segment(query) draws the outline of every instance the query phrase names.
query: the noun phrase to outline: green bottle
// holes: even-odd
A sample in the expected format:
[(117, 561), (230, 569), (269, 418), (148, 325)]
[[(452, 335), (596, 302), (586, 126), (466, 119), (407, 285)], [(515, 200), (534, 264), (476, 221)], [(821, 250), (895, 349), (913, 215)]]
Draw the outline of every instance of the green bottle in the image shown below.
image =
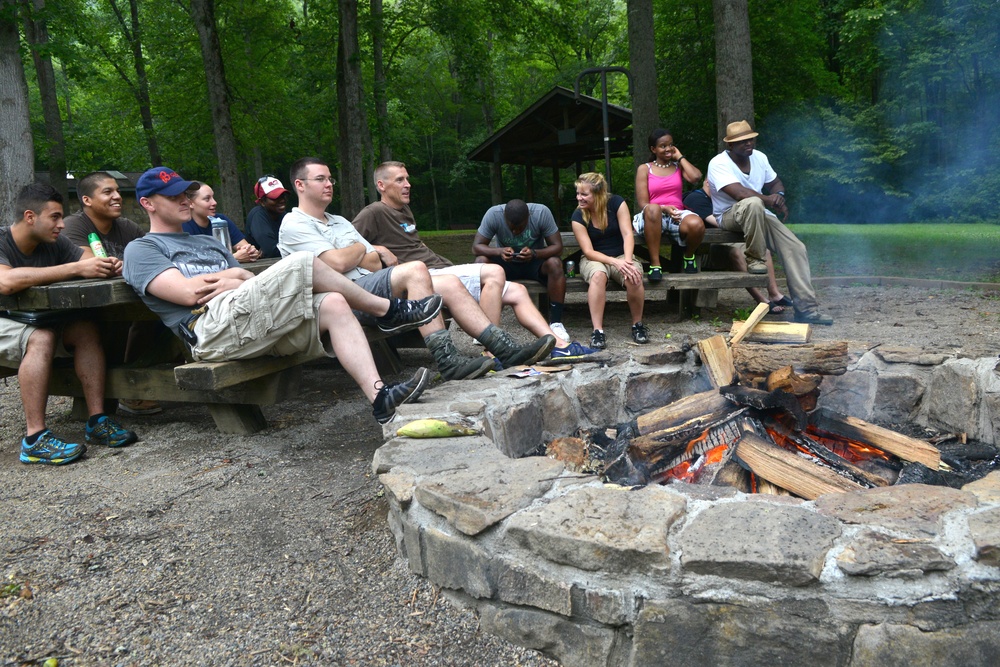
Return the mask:
[(99, 236), (97, 233), (90, 233), (88, 236), (88, 243), (95, 257), (106, 258), (108, 255), (104, 248)]

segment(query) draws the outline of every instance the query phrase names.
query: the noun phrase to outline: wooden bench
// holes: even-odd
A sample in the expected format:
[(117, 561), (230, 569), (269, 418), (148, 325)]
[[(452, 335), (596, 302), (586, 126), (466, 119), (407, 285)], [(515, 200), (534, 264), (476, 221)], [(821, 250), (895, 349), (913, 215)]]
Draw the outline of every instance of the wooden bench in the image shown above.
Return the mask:
[[(108, 368), (105, 387), (106, 411), (114, 413), (118, 399), (135, 399), (206, 404), (220, 432), (249, 435), (267, 426), (261, 407), (295, 397), (299, 392), (303, 364), (327, 358), (323, 355), (293, 355), (286, 357), (271, 357), (221, 362), (157, 363), (140, 366), (112, 366)], [(103, 280), (77, 280), (30, 288), (14, 295), (0, 296), (0, 309), (19, 310), (42, 310), (92, 308), (93, 318), (102, 321), (124, 323), (140, 319), (157, 319), (121, 277)], [(396, 347), (423, 346), (419, 336), (406, 333), (390, 337), (372, 326), (365, 328), (378, 369), (383, 376), (399, 373), (402, 367)], [(49, 395), (74, 397), (73, 416), (85, 420), (87, 413), (82, 390), (70, 360), (58, 360), (51, 375)], [(256, 273), (272, 265), (273, 261), (264, 261), (243, 266)], [(0, 377), (17, 376), (17, 366), (9, 367), (0, 362)], [(165, 339), (170, 341), (169, 345), (181, 345), (174, 335), (164, 331)], [(175, 358), (169, 354), (160, 358)]]
[[(695, 274), (681, 273), (681, 248), (673, 246), (670, 253), (670, 259), (664, 268), (663, 280), (657, 283), (651, 283), (646, 275), (644, 282), (647, 300), (652, 296), (662, 296), (669, 308), (677, 312), (691, 314), (703, 307), (713, 307), (717, 304), (718, 290), (723, 289), (755, 287), (767, 288), (767, 276), (734, 271), (703, 270)], [(709, 227), (698, 251), (699, 267), (706, 268), (714, 244), (733, 243), (743, 243), (742, 234), (717, 228)], [(519, 281), (536, 300), (540, 311), (547, 316), (549, 308), (549, 300), (546, 286), (532, 280)], [(582, 251), (573, 232), (561, 232), (564, 249), (564, 260), (573, 258), (579, 268), (579, 261)], [(567, 280), (567, 294), (587, 293), (588, 285), (578, 276)], [(644, 247), (637, 242), (636, 253), (641, 258), (646, 252)]]

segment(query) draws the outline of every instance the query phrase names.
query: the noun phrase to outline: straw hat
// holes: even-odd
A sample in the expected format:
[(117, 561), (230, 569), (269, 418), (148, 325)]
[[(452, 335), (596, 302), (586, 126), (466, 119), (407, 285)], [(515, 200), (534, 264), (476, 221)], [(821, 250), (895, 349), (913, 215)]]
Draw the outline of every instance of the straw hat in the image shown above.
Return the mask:
[(758, 133), (754, 132), (749, 123), (745, 120), (727, 124), (727, 133), (724, 139), (725, 143), (734, 143), (759, 136)]

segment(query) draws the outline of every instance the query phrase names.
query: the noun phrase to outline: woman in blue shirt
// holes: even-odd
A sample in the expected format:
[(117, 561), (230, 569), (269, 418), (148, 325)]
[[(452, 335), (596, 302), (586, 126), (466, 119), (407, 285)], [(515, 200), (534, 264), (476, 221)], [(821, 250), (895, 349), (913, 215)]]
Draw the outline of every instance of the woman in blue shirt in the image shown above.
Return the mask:
[(257, 260), (260, 254), (258, 250), (248, 242), (243, 234), (231, 219), (223, 215), (216, 213), (217, 202), (214, 198), (214, 190), (206, 184), (202, 184), (200, 188), (191, 198), (192, 220), (183, 223), (183, 230), (193, 235), (201, 234), (206, 235), (211, 235), (211, 217), (223, 218), (227, 222), (231, 241), (233, 245), (232, 252), (236, 259), (241, 262), (252, 262)]

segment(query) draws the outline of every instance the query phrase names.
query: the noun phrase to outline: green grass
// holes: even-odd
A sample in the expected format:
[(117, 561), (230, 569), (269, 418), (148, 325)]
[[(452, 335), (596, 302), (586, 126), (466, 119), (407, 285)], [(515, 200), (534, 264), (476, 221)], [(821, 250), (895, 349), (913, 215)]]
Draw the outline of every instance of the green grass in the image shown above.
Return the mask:
[(828, 276), (872, 275), (980, 282), (1000, 282), (1000, 225), (974, 224), (830, 225), (798, 224), (789, 226), (808, 247), (813, 276)]
[[(980, 224), (821, 225), (816, 224), (798, 224), (789, 226), (808, 247), (813, 276), (864, 276), (869, 275), (977, 282), (1000, 282), (1000, 225)], [(457, 263), (473, 261), (471, 247), (474, 231), (443, 231), (439, 232), (421, 232), (421, 236), (430, 247)]]

